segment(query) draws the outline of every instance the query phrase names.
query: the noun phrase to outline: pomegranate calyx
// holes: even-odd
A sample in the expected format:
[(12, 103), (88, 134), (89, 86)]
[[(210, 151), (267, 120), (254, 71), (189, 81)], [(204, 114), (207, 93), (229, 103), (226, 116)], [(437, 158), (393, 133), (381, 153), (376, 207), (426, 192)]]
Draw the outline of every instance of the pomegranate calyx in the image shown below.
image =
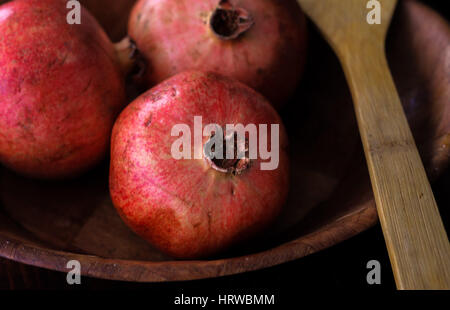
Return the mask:
[(212, 14), (209, 21), (209, 25), (213, 33), (219, 38), (223, 40), (230, 40), (235, 39), (250, 29), (254, 24), (254, 20), (252, 16), (249, 12), (242, 8), (236, 8), (227, 0), (221, 0), (219, 4)]
[[(251, 161), (249, 157), (249, 142), (247, 138), (243, 141), (239, 141), (238, 136), (236, 132), (223, 139), (222, 151), (221, 158), (216, 158), (215, 155), (216, 150), (215, 147), (214, 133), (210, 138), (204, 145), (204, 155), (207, 162), (210, 166), (213, 169), (220, 172), (234, 175), (238, 175), (242, 174), (245, 170), (249, 169), (251, 165)], [(234, 155), (232, 159), (227, 158), (229, 143), (230, 139), (234, 144), (233, 151)], [(240, 153), (244, 154), (244, 156), (239, 156)]]

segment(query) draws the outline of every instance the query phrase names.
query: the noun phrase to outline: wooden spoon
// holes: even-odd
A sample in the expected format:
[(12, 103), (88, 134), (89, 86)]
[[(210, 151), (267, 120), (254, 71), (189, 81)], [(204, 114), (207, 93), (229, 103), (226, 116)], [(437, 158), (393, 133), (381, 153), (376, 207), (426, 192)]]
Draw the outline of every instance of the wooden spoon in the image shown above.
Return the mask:
[(303, 9), (319, 28), (336, 53), (342, 65), (351, 90), (360, 133), (363, 144), (378, 212), (398, 289), (450, 289), (450, 245), (428, 180), (388, 67), (385, 55), (385, 39), (397, 0), (370, 1), (380, 3), (381, 24), (368, 24), (367, 16), (375, 7), (367, 8), (369, 1), (358, 0), (298, 0)]

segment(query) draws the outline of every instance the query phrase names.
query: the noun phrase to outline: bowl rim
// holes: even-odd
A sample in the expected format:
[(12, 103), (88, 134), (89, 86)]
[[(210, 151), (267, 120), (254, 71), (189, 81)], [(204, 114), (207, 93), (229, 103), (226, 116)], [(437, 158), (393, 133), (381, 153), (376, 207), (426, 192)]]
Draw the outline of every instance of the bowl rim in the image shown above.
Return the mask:
[(374, 201), (370, 199), (356, 210), (320, 227), (319, 229), (270, 249), (256, 253), (236, 257), (212, 260), (159, 261), (157, 262), (107, 258), (91, 255), (68, 252), (46, 248), (10, 237), (0, 231), (0, 257), (12, 260), (21, 263), (55, 271), (68, 272), (67, 263), (72, 260), (80, 261), (81, 268), (81, 275), (100, 279), (131, 282), (162, 282), (195, 280), (220, 277), (258, 270), (271, 267), (298, 259), (314, 253), (350, 238), (375, 225), (378, 219)]

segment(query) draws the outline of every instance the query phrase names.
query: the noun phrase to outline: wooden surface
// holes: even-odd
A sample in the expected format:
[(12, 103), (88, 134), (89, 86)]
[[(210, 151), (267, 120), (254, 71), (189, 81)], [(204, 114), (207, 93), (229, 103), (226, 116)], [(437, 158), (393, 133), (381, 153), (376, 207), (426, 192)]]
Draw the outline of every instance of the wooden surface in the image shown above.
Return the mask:
[[(131, 232), (122, 222), (114, 210), (108, 195), (107, 179), (108, 165), (107, 161), (80, 179), (58, 183), (28, 180), (3, 169), (0, 173), (0, 256), (20, 262), (65, 272), (67, 262), (72, 259), (80, 260), (82, 274), (99, 278), (132, 281), (169, 281), (206, 278), (239, 273), (275, 265), (302, 257), (334, 245), (374, 225), (377, 219), (375, 207), (349, 90), (338, 60), (325, 42), (311, 26), (310, 47), (307, 72), (296, 97), (282, 114), (290, 135), (293, 168), (291, 178), (292, 188), (288, 202), (280, 218), (266, 234), (246, 244), (208, 260), (198, 261), (174, 261), (158, 252)], [(448, 100), (448, 82), (441, 78), (449, 75), (449, 68), (443, 65), (442, 52), (444, 44), (448, 44), (448, 26), (427, 10), (411, 1), (402, 5), (396, 14), (388, 45), (388, 59), (415, 137), (428, 172), (433, 179), (447, 167), (450, 151), (450, 104)], [(446, 42), (436, 38), (446, 37)]]
[(306, 12), (319, 27), (336, 52), (342, 63), (353, 96), (356, 114), (370, 174), (378, 212), (395, 276), (398, 289), (450, 289), (450, 244), (435, 201), (433, 193), (406, 118), (385, 58), (385, 38), (395, 6), (396, 0), (381, 0), (381, 24), (371, 26), (364, 17), (369, 13), (363, 0), (347, 0), (338, 2), (331, 0), (318, 1), (310, 0), (299, 0)]

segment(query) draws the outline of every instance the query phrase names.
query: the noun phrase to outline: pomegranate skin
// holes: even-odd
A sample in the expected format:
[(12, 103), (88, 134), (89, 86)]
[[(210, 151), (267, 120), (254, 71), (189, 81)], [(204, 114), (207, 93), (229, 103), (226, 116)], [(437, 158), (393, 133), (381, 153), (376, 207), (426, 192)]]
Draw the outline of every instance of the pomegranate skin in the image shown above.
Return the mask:
[[(113, 203), (124, 221), (139, 235), (170, 256), (184, 259), (205, 257), (219, 252), (238, 242), (250, 238), (263, 229), (277, 216), (287, 197), (289, 182), (288, 142), (285, 130), (280, 118), (274, 109), (263, 96), (241, 83), (214, 73), (203, 73), (192, 71), (178, 74), (140, 96), (121, 113), (113, 129), (111, 150), (110, 191)], [(174, 159), (171, 152), (171, 146), (178, 137), (171, 137), (171, 128), (177, 124), (188, 124), (194, 136), (194, 116), (202, 116), (202, 125), (215, 124), (222, 126), (229, 124), (268, 124), (270, 133), (270, 124), (280, 124), (279, 164), (276, 170), (261, 170), (259, 156), (241, 174), (226, 173), (213, 169), (202, 153), (201, 159)], [(202, 146), (209, 138), (203, 137)], [(267, 142), (270, 150), (272, 139)], [(192, 150), (194, 150), (194, 137), (192, 139)]]
[(124, 79), (116, 61), (114, 47), (98, 24), (85, 9), (81, 11), (81, 25), (69, 25), (66, 20), (66, 16), (69, 11), (64, 0), (18, 0), (2, 5), (0, 11), (0, 161), (11, 169), (28, 176), (40, 178), (59, 178), (70, 177), (80, 174), (102, 159), (106, 154), (109, 147), (109, 137), (115, 119), (125, 103)]
[(213, 71), (240, 81), (265, 95), (277, 109), (282, 107), (294, 92), (302, 75), (306, 57), (307, 34), (305, 16), (295, 0), (274, 1), (270, 0), (231, 0), (225, 4), (244, 10), (252, 17), (253, 25), (235, 38), (219, 38), (210, 21), (221, 0), (138, 0), (131, 13), (128, 30), (129, 35), (136, 43), (137, 48), (148, 64), (146, 78), (148, 85), (152, 86), (180, 72), (187, 70)]

